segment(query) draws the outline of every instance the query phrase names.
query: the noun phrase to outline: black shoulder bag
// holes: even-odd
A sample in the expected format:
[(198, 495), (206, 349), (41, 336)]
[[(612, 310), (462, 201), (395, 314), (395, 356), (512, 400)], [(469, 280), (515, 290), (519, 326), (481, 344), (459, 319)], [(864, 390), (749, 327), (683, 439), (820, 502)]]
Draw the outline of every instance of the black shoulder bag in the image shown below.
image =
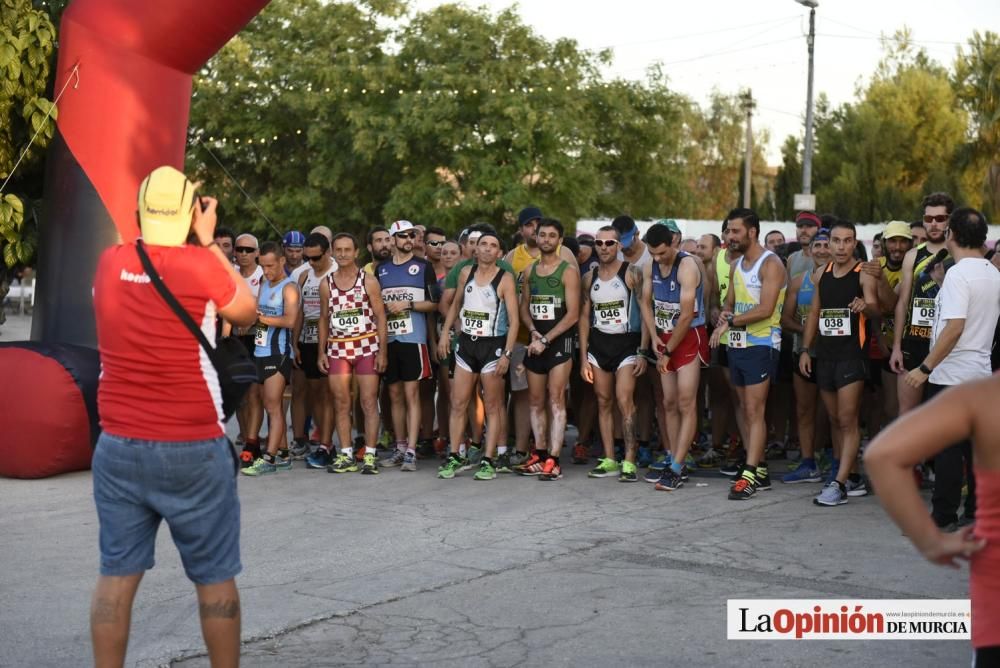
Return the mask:
[(167, 304), (197, 340), (209, 358), (217, 372), (222, 396), (224, 417), (227, 422), (237, 410), (251, 385), (258, 382), (257, 369), (244, 345), (235, 337), (224, 337), (219, 340), (216, 347), (212, 347), (205, 335), (164, 284), (139, 239), (136, 242), (137, 252), (144, 269), (156, 289)]

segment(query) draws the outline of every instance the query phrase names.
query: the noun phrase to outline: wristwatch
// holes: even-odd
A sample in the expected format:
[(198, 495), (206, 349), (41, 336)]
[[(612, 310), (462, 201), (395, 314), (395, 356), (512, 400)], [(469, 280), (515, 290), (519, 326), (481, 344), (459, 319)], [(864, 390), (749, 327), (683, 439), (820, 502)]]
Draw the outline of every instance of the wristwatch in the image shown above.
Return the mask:
[(542, 335), (539, 340), (547, 347), (551, 344), (550, 343), (546, 336)]
[(664, 348), (661, 354), (669, 358), (672, 354), (666, 346), (664, 346)]
[(921, 363), (918, 368), (921, 372), (929, 376), (932, 372), (933, 370), (929, 368), (923, 363)]
[(512, 358), (512, 350), (503, 350), (503, 356), (509, 359)]
[(726, 318), (727, 325), (731, 328), (734, 326), (734, 315), (730, 314)]

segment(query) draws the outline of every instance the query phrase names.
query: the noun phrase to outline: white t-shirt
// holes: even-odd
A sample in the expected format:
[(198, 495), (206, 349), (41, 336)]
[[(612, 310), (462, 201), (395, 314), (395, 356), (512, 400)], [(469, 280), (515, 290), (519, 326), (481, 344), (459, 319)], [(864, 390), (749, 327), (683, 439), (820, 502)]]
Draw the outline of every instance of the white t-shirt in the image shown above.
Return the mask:
[(650, 252), (648, 244), (644, 248), (641, 256), (635, 260), (627, 260), (621, 250), (618, 251), (617, 256), (618, 260), (623, 261), (628, 261), (633, 265), (639, 268), (643, 268), (646, 264), (651, 264), (653, 259)]
[(965, 319), (963, 331), (953, 350), (931, 373), (929, 382), (939, 385), (955, 385), (974, 380), (991, 377), (990, 354), (995, 330), (1000, 313), (1000, 272), (989, 261), (979, 258), (964, 258), (948, 270), (941, 288), (935, 300), (935, 316), (932, 328), (931, 344), (932, 348), (949, 319)]
[(299, 277), (306, 271), (310, 269), (310, 263), (306, 261), (301, 266), (297, 267), (290, 272), (289, 277), (298, 284)]

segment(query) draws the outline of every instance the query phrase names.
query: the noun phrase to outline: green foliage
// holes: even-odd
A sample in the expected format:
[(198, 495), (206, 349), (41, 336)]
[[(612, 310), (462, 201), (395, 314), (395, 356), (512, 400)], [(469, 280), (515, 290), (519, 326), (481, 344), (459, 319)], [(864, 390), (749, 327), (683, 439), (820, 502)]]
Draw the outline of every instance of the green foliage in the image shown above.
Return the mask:
[[(276, 0), (213, 59), (198, 79), (191, 115), (192, 133), (213, 152), (281, 230), (307, 230), (320, 223), (357, 232), (401, 217), (454, 231), (478, 220), (509, 226), (518, 209), (530, 203), (569, 223), (581, 217), (610, 216), (626, 211), (640, 217), (722, 214), (734, 201), (743, 141), (743, 115), (729, 97), (718, 95), (718, 109), (706, 117), (697, 106), (668, 88), (665, 75), (653, 67), (643, 82), (602, 79), (600, 70), (611, 54), (585, 51), (571, 40), (548, 41), (524, 24), (513, 8), (497, 13), (446, 4), (393, 24), (405, 7), (400, 3), (322, 3), (315, 0)], [(228, 222), (238, 229), (274, 236), (258, 212), (231, 183), (203, 146), (189, 151), (189, 166), (224, 198)], [(713, 151), (723, 156), (706, 169), (702, 158)], [(706, 202), (702, 189), (720, 193)]]
[(970, 194), (981, 194), (984, 213), (995, 219), (1000, 213), (1000, 35), (989, 31), (981, 34), (977, 30), (968, 41), (968, 50), (960, 50), (954, 65), (953, 84), (958, 101), (969, 114), (971, 122), (971, 140), (958, 157), (968, 178), (966, 182)]
[[(0, 254), (6, 267), (32, 262), (36, 241), (36, 226), (33, 219), (26, 225), (24, 218), (24, 207), (21, 198), (11, 193), (16, 192), (26, 196), (36, 189), (31, 184), (39, 179), (44, 149), (54, 135), (57, 112), (53, 104), (45, 95), (50, 78), (56, 35), (55, 27), (45, 11), (34, 9), (28, 0), (0, 0), (0, 118), (6, 119), (0, 127), (0, 183), (10, 176), (19, 157), (24, 154), (21, 164), (11, 178), (0, 201)], [(37, 132), (37, 140), (29, 146), (30, 141)]]

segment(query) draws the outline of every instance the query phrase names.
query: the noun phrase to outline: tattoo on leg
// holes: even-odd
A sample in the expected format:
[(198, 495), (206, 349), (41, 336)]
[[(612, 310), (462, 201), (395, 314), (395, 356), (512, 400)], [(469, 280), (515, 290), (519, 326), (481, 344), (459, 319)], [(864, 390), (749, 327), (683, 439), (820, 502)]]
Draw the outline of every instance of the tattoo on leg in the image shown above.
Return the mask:
[(115, 599), (99, 597), (94, 600), (91, 610), (91, 624), (111, 624), (120, 622), (119, 607), (120, 603)]
[(240, 604), (238, 600), (222, 600), (210, 603), (199, 603), (199, 614), (202, 619), (220, 618), (223, 619), (233, 619), (239, 616), (240, 612)]
[(635, 420), (635, 411), (630, 414), (622, 416), (622, 430), (625, 443), (627, 457), (635, 454), (637, 447), (637, 440)]

